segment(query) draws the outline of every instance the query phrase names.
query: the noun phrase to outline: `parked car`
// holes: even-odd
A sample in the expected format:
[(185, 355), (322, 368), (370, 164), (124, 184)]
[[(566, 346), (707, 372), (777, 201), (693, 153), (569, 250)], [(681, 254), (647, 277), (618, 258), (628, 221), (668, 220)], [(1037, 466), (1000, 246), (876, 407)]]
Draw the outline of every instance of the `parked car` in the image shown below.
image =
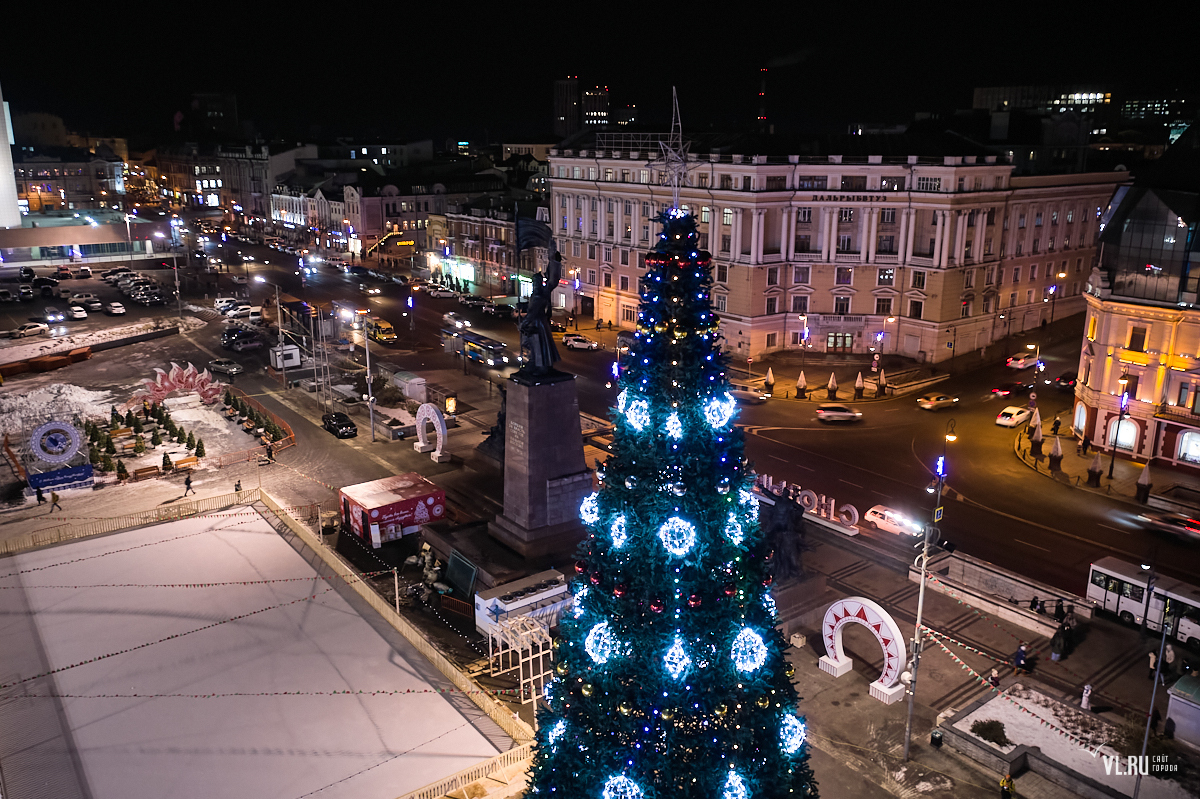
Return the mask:
[(226, 374), (232, 376), (243, 373), (245, 368), (240, 364), (233, 360), (228, 358), (220, 358), (208, 362), (208, 368), (210, 372)]
[[(237, 329), (233, 331), (227, 331), (222, 335), (221, 346), (226, 349), (233, 350), (235, 344), (245, 341), (256, 339), (256, 334), (252, 331)], [(228, 335), (233, 332), (236, 335)]]
[(929, 410), (938, 410), (953, 407), (959, 402), (959, 397), (937, 392), (931, 392), (923, 395), (916, 400), (919, 408)]
[(1019, 394), (1028, 393), (1034, 386), (1033, 381), (1015, 381), (1003, 383), (991, 389), (991, 394), (1001, 397), (1007, 397)]
[(161, 306), (167, 304), (167, 297), (160, 292), (154, 291), (140, 294), (136, 297), (136, 301), (145, 306)]
[(356, 437), (358, 431), (356, 426), (344, 412), (333, 412), (322, 415), (322, 427), (339, 438)]
[(900, 535), (916, 536), (921, 534), (923, 530), (922, 525), (902, 512), (884, 505), (875, 505), (866, 511), (863, 517), (863, 524), (871, 530), (882, 530)]
[(1055, 387), (1061, 390), (1073, 390), (1077, 384), (1078, 374), (1074, 371), (1066, 371), (1053, 380)]
[(371, 295), (381, 295), (381, 290), (379, 287), (370, 285), (365, 283), (359, 283), (359, 291), (364, 294)]
[(1186, 540), (1200, 541), (1200, 521), (1185, 514), (1167, 511), (1148, 510), (1142, 512), (1137, 518), (1140, 523), (1147, 528), (1170, 533)]
[(489, 302), (487, 299), (473, 295), (463, 294), (458, 297), (459, 303), (469, 307), (479, 307)]
[(60, 322), (65, 319), (63, 312), (52, 306), (44, 306), (42, 317), (46, 323)]
[(44, 276), (39, 276), (32, 279), (31, 284), (34, 288), (45, 289), (55, 288), (59, 285), (59, 281), (55, 278)]
[(0, 289), (0, 301), (7, 302), (16, 301), (17, 297), (13, 292), (7, 289)]
[(835, 403), (823, 403), (818, 406), (816, 411), (818, 420), (823, 422), (844, 421), (851, 422), (860, 421), (862, 417), (862, 413), (847, 405)]
[(81, 266), (76, 269), (75, 274), (75, 279), (87, 279), (93, 277), (91, 268), (86, 266)]
[(254, 306), (246, 302), (238, 302), (237, 304), (231, 305), (224, 309), (223, 313), (226, 318), (241, 318), (249, 316), (251, 310)]
[(231, 278), (231, 282), (236, 285), (248, 285), (249, 281), (248, 276), (244, 275), (232, 275)]
[(496, 304), (490, 303), (482, 307), (483, 311), (501, 318), (513, 318), (516, 313), (515, 308), (510, 304)]
[(19, 267), (18, 279), (21, 281), (32, 281), (36, 276), (36, 274), (32, 268), (27, 266)]
[(35, 295), (32, 287), (27, 284), (21, 284), (18, 288), (18, 299), (21, 301), (33, 300)]
[(562, 339), (564, 346), (570, 349), (577, 349), (592, 350), (599, 349), (600, 345), (599, 342), (590, 339), (580, 334), (566, 334)]
[(1035, 353), (1018, 353), (1008, 358), (1006, 364), (1008, 367), (1019, 370), (1023, 370), (1034, 366), (1036, 362), (1036, 358)]
[(1030, 419), (1031, 413), (1030, 409), (1016, 406), (1009, 406), (1000, 411), (996, 418), (995, 424), (1001, 426), (1010, 427), (1015, 427), (1024, 423)]
[(549, 326), (552, 332), (560, 332), (565, 333), (567, 329), (565, 323), (553, 319), (549, 321)]
[(769, 396), (760, 391), (753, 390), (742, 388), (732, 388), (727, 392), (738, 402), (749, 404), (760, 404), (766, 402)]
[(244, 338), (235, 341), (229, 345), (229, 349), (238, 352), (262, 348), (264, 345), (261, 339), (255, 338)]
[(47, 324), (39, 322), (27, 323), (21, 325), (12, 332), (11, 338), (22, 338), (39, 335), (49, 335), (50, 329)]
[(457, 293), (451, 289), (438, 286), (440, 287), (431, 287), (428, 291), (429, 297), (448, 298), (457, 296)]
[(86, 319), (88, 315), (86, 309), (79, 305), (72, 305), (68, 307), (67, 314), (69, 318), (75, 320), (82, 319)]
[(60, 265), (56, 268), (55, 277), (60, 280), (69, 279), (73, 277), (70, 267), (66, 265)]
[(123, 304), (119, 302), (109, 302), (104, 307), (104, 312), (109, 315), (126, 315), (126, 310)]

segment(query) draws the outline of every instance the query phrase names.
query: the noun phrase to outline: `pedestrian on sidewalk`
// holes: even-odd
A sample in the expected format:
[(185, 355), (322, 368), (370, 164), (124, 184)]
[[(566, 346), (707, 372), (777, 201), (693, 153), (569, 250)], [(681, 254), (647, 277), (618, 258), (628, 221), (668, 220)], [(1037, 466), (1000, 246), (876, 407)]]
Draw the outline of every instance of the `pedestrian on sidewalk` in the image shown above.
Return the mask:
[(1039, 598), (1035, 595), (1030, 601), (1028, 608), (1031, 611), (1037, 612), (1039, 607)]
[(63, 510), (60, 504), (60, 496), (55, 492), (51, 492), (51, 506), (50, 513), (53, 513), (56, 508), (61, 512)]
[(37, 501), (39, 505), (44, 504), (46, 501), (43, 490), (40, 486), (35, 489), (36, 497)]
[(1013, 672), (1014, 676), (1020, 672), (1027, 671), (1028, 657), (1025, 644), (1021, 644), (1018, 649), (1011, 658), (1014, 668)]
[(1152, 650), (1148, 654), (1149, 658), (1148, 669), (1148, 679), (1152, 681), (1156, 678), (1156, 668), (1158, 660), (1158, 654)]
[(1158, 733), (1158, 726), (1161, 722), (1161, 715), (1157, 707), (1153, 707), (1150, 718), (1150, 726), (1152, 731), (1156, 736)]
[(611, 320), (610, 319), (607, 323), (607, 329), (610, 333), (611, 332), (613, 328)]
[(1089, 449), (1091, 445), (1090, 438), (1085, 435), (1082, 439), (1082, 453), (1085, 457), (1088, 453)]
[(1092, 691), (1093, 690), (1091, 684), (1086, 684), (1083, 689), (1081, 700), (1081, 709), (1085, 711), (1090, 711), (1090, 699)]
[(1064, 651), (1064, 636), (1061, 624), (1052, 637), (1050, 645), (1051, 651), (1051, 658), (1052, 662), (1060, 662)]
[(1061, 425), (1061, 420), (1057, 415), (1052, 424), (1052, 435), (1057, 436)]
[(1066, 616), (1063, 600), (1060, 598), (1056, 600), (1054, 613), (1054, 617), (1057, 623), (1061, 625), (1064, 623)]
[(999, 691), (1001, 679), (997, 670), (993, 668), (991, 671), (987, 681), (995, 689)]
[(271, 463), (275, 463), (275, 457), (274, 453), (273, 442), (268, 442), (266, 445), (266, 457)]
[(1011, 774), (1007, 774), (999, 781), (1000, 793), (1001, 799), (1011, 799), (1014, 795), (1014, 783)]
[(1176, 673), (1176, 654), (1172, 644), (1167, 644), (1165, 648), (1163, 659), (1163, 672), (1165, 676), (1174, 677)]
[(186, 476), (184, 484), (185, 486), (185, 492), (184, 497), (188, 496), (188, 492), (196, 493), (192, 485), (192, 479), (190, 474)]

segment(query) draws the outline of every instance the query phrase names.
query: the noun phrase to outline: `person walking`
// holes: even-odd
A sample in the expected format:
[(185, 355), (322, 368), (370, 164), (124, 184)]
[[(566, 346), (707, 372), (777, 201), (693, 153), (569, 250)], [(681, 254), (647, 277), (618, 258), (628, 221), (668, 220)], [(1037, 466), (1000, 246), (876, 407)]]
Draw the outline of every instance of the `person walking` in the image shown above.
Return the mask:
[(1039, 598), (1035, 595), (1030, 601), (1028, 606), (1028, 610), (1037, 612), (1039, 607)]
[(1061, 420), (1057, 415), (1052, 424), (1052, 435), (1057, 436), (1061, 425)]
[(1148, 668), (1148, 679), (1152, 681), (1156, 678), (1156, 668), (1158, 660), (1158, 654), (1152, 650), (1148, 654), (1149, 659)]
[(1174, 677), (1176, 673), (1176, 663), (1177, 663), (1175, 650), (1171, 644), (1167, 644), (1164, 651), (1163, 660), (1163, 670), (1164, 676), (1170, 677)]
[(1085, 435), (1082, 440), (1082, 455), (1086, 456), (1088, 452), (1091, 445), (1090, 438)]
[(192, 478), (190, 474), (186, 476), (184, 484), (185, 486), (185, 493), (183, 496), (187, 496), (189, 492), (196, 493), (192, 485)]
[(51, 492), (51, 506), (50, 513), (53, 513), (56, 508), (61, 512), (63, 510), (60, 504), (60, 496), (55, 492)]
[(999, 781), (1000, 793), (1001, 799), (1012, 799), (1014, 790), (1014, 783), (1011, 774), (1007, 774)]
[(1001, 681), (1001, 679), (997, 670), (993, 668), (987, 680), (993, 689), (999, 690)]
[(1028, 657), (1025, 644), (1021, 644), (1018, 649), (1011, 658), (1014, 668), (1013, 672), (1014, 676), (1020, 672), (1027, 671)]
[(40, 486), (35, 489), (36, 497), (37, 501), (39, 505), (44, 504), (46, 501), (43, 490)]
[(1055, 621), (1060, 625), (1064, 623), (1066, 616), (1063, 600), (1060, 598), (1056, 600), (1054, 615)]
[(1081, 709), (1085, 711), (1090, 711), (1090, 699), (1092, 691), (1093, 690), (1091, 684), (1086, 684), (1083, 689), (1081, 700)]
[(1052, 637), (1050, 645), (1051, 651), (1051, 658), (1052, 662), (1060, 662), (1064, 651), (1064, 636), (1061, 624)]
[(274, 453), (273, 442), (268, 442), (266, 445), (266, 457), (271, 463), (275, 463), (275, 457)]

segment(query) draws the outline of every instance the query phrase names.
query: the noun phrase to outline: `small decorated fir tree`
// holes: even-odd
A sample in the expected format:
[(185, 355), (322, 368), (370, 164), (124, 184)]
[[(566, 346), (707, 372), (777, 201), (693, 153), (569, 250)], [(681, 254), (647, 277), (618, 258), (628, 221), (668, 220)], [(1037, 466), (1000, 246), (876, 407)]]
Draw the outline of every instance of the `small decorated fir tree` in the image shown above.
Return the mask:
[(198, 457), (205, 457), (206, 453), (203, 439), (201, 438), (196, 440), (195, 450), (194, 454)]

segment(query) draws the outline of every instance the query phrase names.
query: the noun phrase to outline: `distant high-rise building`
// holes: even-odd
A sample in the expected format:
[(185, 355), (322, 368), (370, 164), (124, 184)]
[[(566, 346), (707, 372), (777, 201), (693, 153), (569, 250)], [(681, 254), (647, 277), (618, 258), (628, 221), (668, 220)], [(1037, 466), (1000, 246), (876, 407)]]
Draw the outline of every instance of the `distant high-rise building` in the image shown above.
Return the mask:
[(597, 86), (583, 92), (583, 125), (592, 128), (605, 126), (609, 124), (609, 95), (607, 87)]
[(621, 108), (611, 111), (611, 119), (613, 123), (618, 126), (626, 126), (636, 123), (638, 119), (638, 110), (636, 105), (627, 105)]
[(974, 89), (972, 108), (994, 111), (1007, 111), (1019, 109), (1036, 109), (1046, 111), (1071, 108), (1078, 111), (1091, 112), (1099, 110), (1112, 102), (1113, 94), (1111, 88), (1090, 87), (1079, 85), (1066, 85), (1058, 86), (1046, 85), (1042, 86), (1018, 86), (978, 87)]
[(194, 93), (191, 99), (191, 121), (193, 131), (198, 134), (237, 137), (241, 133), (238, 115), (236, 95), (220, 93)]
[(554, 120), (553, 131), (555, 135), (561, 138), (565, 138), (577, 132), (582, 128), (581, 103), (578, 75), (555, 81), (554, 90)]
[(0, 113), (4, 127), (0, 130), (2, 146), (0, 146), (0, 228), (20, 227), (22, 223), (16, 187), (14, 168), (11, 153), (11, 147), (14, 143), (9, 108), (0, 92)]

